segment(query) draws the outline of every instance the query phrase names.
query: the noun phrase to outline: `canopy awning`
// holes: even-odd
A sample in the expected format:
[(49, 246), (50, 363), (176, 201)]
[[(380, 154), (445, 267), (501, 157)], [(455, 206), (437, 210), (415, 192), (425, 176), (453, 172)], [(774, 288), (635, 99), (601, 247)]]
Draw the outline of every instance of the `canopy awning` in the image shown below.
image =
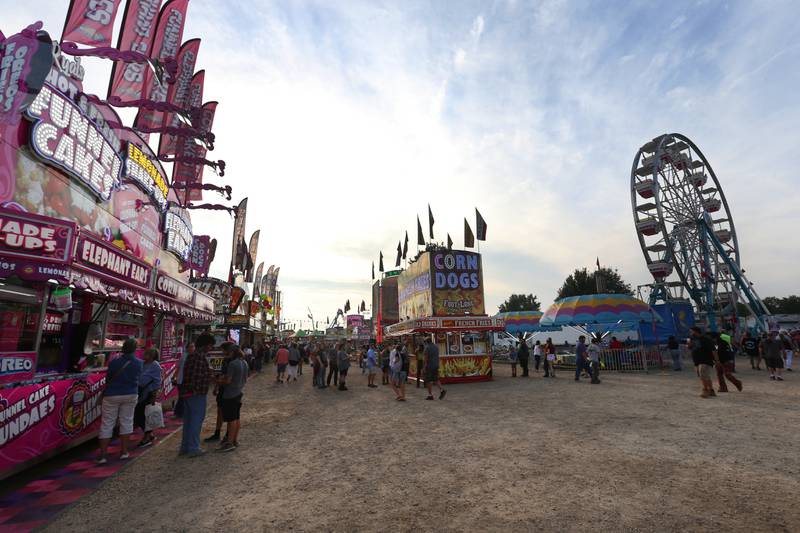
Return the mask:
[(393, 337), (416, 333), (443, 332), (468, 332), (505, 331), (505, 321), (501, 318), (484, 316), (480, 317), (472, 316), (463, 317), (427, 317), (408, 320), (386, 327), (385, 332), (386, 336)]

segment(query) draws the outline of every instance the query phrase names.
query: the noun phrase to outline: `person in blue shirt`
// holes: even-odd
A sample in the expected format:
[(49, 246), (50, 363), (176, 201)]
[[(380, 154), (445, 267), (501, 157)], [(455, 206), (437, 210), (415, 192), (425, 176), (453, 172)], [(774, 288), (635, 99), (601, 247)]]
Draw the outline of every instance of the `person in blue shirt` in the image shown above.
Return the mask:
[(374, 345), (370, 344), (367, 354), (366, 364), (368, 375), (368, 387), (373, 388), (377, 387), (374, 382), (376, 377), (377, 369), (378, 364), (376, 351)]
[(102, 464), (107, 463), (107, 451), (117, 420), (119, 420), (120, 428), (121, 453), (120, 460), (129, 458), (128, 445), (129, 437), (133, 432), (133, 416), (138, 397), (139, 379), (142, 373), (143, 363), (135, 357), (134, 353), (137, 347), (137, 340), (130, 338), (124, 341), (122, 348), (122, 355), (111, 361), (108, 366), (106, 377), (105, 389), (102, 403), (101, 426), (99, 434), (100, 456), (97, 463)]
[(582, 370), (586, 370), (590, 377), (592, 376), (592, 370), (589, 364), (588, 357), (587, 346), (585, 342), (585, 336), (581, 335), (576, 346), (576, 362), (575, 381), (579, 381)]

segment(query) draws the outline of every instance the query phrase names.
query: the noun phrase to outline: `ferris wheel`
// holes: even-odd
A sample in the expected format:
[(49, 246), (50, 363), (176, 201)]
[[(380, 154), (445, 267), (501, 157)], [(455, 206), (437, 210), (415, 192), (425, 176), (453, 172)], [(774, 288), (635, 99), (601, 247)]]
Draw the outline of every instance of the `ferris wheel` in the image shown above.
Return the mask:
[(716, 330), (718, 319), (736, 319), (738, 304), (744, 304), (765, 330), (768, 311), (744, 276), (742, 268), (738, 239), (729, 206), (717, 177), (707, 159), (690, 139), (679, 133), (663, 134), (644, 144), (634, 158), (631, 174), (631, 201), (636, 231), (648, 268), (654, 279), (650, 300), (690, 297), (696, 306), (699, 319), (706, 322), (710, 329)]

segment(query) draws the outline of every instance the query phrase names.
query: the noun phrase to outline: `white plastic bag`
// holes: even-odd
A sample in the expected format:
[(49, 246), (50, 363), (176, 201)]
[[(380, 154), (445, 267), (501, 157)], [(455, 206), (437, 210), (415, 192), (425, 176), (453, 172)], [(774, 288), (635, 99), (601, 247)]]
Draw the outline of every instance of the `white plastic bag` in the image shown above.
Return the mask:
[(145, 406), (144, 415), (145, 413), (145, 430), (148, 431), (164, 427), (163, 413), (161, 404), (157, 402), (154, 404), (149, 404)]

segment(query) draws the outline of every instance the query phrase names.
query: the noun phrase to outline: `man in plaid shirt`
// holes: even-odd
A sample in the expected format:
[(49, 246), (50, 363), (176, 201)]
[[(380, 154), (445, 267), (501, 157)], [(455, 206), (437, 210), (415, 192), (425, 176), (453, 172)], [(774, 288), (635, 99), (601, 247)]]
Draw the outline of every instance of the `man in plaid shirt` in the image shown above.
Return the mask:
[(208, 352), (214, 345), (214, 339), (212, 335), (205, 333), (199, 336), (195, 342), (195, 353), (189, 354), (185, 362), (183, 372), (183, 382), (180, 389), (184, 407), (183, 418), (183, 433), (179, 455), (188, 455), (188, 457), (196, 457), (204, 454), (206, 450), (200, 449), (200, 433), (206, 412), (207, 394), (211, 378), (211, 372), (206, 357)]

